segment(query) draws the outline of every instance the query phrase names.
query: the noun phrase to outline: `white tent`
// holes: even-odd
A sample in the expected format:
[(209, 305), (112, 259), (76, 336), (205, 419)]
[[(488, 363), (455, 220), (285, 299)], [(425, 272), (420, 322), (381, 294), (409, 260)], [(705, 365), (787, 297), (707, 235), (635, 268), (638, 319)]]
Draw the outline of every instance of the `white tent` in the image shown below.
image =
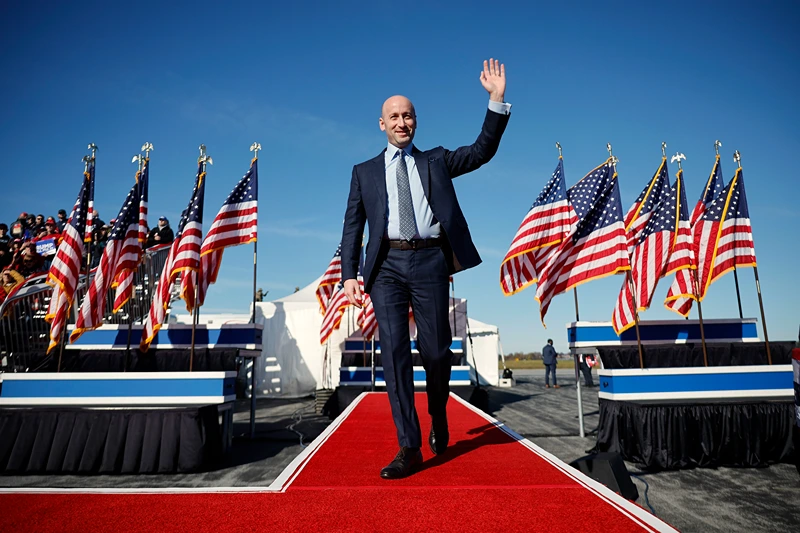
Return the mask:
[[(358, 310), (351, 307), (347, 308), (339, 330), (335, 331), (326, 345), (320, 345), (320, 329), (322, 320), (316, 295), (316, 288), (319, 282), (319, 278), (299, 291), (281, 299), (257, 304), (256, 321), (264, 326), (263, 337), (263, 354), (258, 363), (257, 380), (257, 394), (261, 396), (276, 396), (295, 397), (307, 395), (321, 388), (335, 388), (339, 383), (339, 369), (342, 357), (341, 352), (345, 339), (357, 332), (356, 318)], [(497, 327), (469, 318), (469, 325), (473, 340), (474, 354), (482, 384), (498, 385), (498, 359), (502, 351)], [(466, 300), (455, 298), (455, 311), (451, 305), (451, 320), (455, 321), (456, 336), (466, 337), (462, 320), (466, 313)], [(472, 367), (472, 353), (468, 352), (467, 363)]]

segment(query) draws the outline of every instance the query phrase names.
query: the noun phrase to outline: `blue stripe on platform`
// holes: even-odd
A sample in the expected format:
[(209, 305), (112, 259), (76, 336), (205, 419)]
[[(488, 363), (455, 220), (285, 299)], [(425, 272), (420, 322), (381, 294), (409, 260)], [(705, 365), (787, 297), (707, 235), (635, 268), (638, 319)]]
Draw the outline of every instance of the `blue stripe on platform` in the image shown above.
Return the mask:
[(741, 373), (707, 374), (659, 375), (649, 376), (645, 374), (638, 376), (600, 376), (601, 391), (613, 394), (690, 392), (723, 391), (774, 390), (792, 389), (791, 372), (748, 372)]
[[(645, 322), (641, 323), (639, 328), (642, 341), (677, 342), (687, 342), (694, 341), (699, 342), (701, 338), (699, 324), (693, 321), (679, 321), (667, 321), (651, 324)], [(567, 331), (569, 343), (597, 343), (601, 346), (605, 343), (637, 343), (636, 332), (633, 328), (623, 332), (621, 336), (616, 335), (611, 324), (604, 324), (569, 325)], [(716, 323), (710, 322), (704, 323), (704, 329), (706, 340), (712, 342), (716, 339), (723, 339), (758, 340), (756, 323), (747, 321), (730, 321), (732, 322)]]
[(235, 378), (225, 378), (223, 379), (186, 379), (122, 380), (107, 379), (99, 380), (25, 380), (15, 381), (7, 380), (2, 384), (2, 398), (35, 398), (105, 397), (112, 398), (137, 397), (158, 397), (222, 396), (235, 394)]
[[(256, 350), (261, 348), (263, 331), (262, 326), (250, 324), (236, 327), (210, 327), (205, 325), (197, 327), (196, 332), (195, 343), (200, 346), (209, 345), (233, 347), (243, 347), (254, 346)], [(126, 348), (128, 337), (127, 327), (104, 326), (98, 329), (86, 332), (72, 344), (67, 345), (67, 349), (78, 349), (89, 346), (107, 348)], [(161, 329), (151, 345), (155, 348), (162, 346), (191, 346), (191, 325), (170, 325)], [(131, 336), (135, 346), (141, 338), (142, 325), (133, 325)]]

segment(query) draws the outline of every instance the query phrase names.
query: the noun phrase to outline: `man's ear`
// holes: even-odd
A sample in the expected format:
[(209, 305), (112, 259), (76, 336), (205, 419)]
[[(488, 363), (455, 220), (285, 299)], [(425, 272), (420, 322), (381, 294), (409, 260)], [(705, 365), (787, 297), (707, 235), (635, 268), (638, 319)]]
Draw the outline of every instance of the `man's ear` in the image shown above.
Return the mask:
[(381, 131), (386, 131), (386, 126), (384, 121), (382, 117), (380, 118), (379, 119), (379, 126)]

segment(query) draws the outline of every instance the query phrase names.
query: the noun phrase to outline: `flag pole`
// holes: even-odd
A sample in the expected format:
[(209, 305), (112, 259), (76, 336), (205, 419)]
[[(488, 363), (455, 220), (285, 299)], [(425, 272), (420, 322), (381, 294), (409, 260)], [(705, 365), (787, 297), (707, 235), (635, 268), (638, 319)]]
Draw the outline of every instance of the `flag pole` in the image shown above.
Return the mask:
[[(741, 301), (740, 291), (738, 277), (737, 269), (735, 263), (733, 266), (733, 270), (737, 299), (740, 320), (743, 319), (743, 311)], [(719, 160), (719, 148), (723, 145), (719, 140), (715, 140), (714, 146), (716, 154), (717, 160)], [(736, 159), (736, 154), (739, 154), (737, 150), (734, 155), (734, 160), (738, 162)], [(740, 163), (738, 167), (741, 167)]]
[[(701, 342), (703, 354), (704, 366), (708, 366), (707, 350), (704, 332), (704, 326), (701, 303), (699, 299), (697, 301)], [(690, 272), (693, 286), (693, 291), (695, 295), (699, 295), (696, 264), (694, 269), (690, 268)], [(677, 161), (679, 169), (679, 173), (682, 172), (682, 166), (681, 161), (687, 158), (683, 153), (677, 152), (671, 159), (672, 164)]]
[[(768, 334), (762, 295), (758, 273), (756, 264), (753, 268), (759, 303), (765, 340), (765, 346), (768, 360), (768, 364), (772, 365), (772, 361)], [(741, 161), (741, 154), (737, 149), (734, 153), (734, 159), (740, 169), (742, 168)], [(737, 272), (734, 268), (734, 274)], [(738, 293), (738, 284), (737, 286), (737, 295)], [(741, 303), (740, 308), (741, 310)]]
[[(255, 324), (256, 310), (257, 275), (257, 239), (253, 241), (253, 306), (251, 319), (251, 323)], [(262, 148), (261, 144), (255, 141), (250, 147), (250, 151), (254, 152), (254, 161), (257, 161), (258, 157), (258, 153)]]
[[(643, 355), (639, 326), (638, 305), (631, 271), (629, 268), (626, 273), (627, 280), (630, 287), (633, 306), (634, 320), (637, 342), (638, 352), (640, 363), (640, 368), (644, 370)], [(619, 161), (618, 157), (613, 156), (611, 142), (607, 143), (607, 150), (609, 153), (609, 158), (615, 166)], [(662, 141), (662, 152), (666, 146)]]
[[(86, 264), (87, 272), (87, 284), (91, 266), (92, 249), (93, 243), (92, 241), (94, 232), (93, 233), (93, 227), (90, 231), (90, 240), (87, 246), (87, 260)], [(85, 156), (83, 160), (87, 162), (86, 167), (86, 171), (88, 171), (88, 163), (90, 160), (93, 164), (96, 160), (96, 154), (98, 150), (98, 146), (94, 143), (90, 143), (87, 147), (92, 152), (91, 156)], [(87, 205), (87, 210), (93, 209), (94, 191), (94, 179), (92, 179), (91, 186), (91, 196), (90, 201), (91, 205)], [(92, 214), (92, 226), (94, 226), (94, 218)], [(87, 217), (88, 219), (88, 212)]]
[[(576, 321), (577, 323), (579, 320), (579, 307), (578, 302), (577, 287), (574, 287), (573, 289), (575, 309)], [(559, 159), (563, 161), (562, 147), (559, 141), (555, 143), (559, 153)]]
[[(193, 363), (195, 352), (196, 327), (199, 319), (199, 307), (198, 302), (199, 292), (199, 288), (201, 281), (202, 269), (198, 258), (198, 265), (195, 283), (191, 339), (191, 345), (189, 371), (193, 372)], [(201, 175), (205, 175), (206, 171), (206, 166), (208, 162), (213, 163), (212, 159), (206, 154), (206, 146), (202, 143), (199, 148), (200, 154), (198, 161), (202, 164)]]
[(639, 326), (638, 305), (632, 278), (631, 271), (628, 269), (626, 276), (631, 292), (633, 307), (635, 328), (637, 340), (638, 353), (640, 364), (640, 368), (644, 370), (643, 354)]
[[(126, 357), (123, 370), (125, 373), (129, 369), (131, 357), (131, 344), (133, 317), (133, 297), (135, 293), (135, 287), (127, 303), (128, 324), (127, 325), (127, 336)], [(144, 163), (144, 159), (141, 153), (136, 155), (132, 158), (132, 162), (138, 163), (137, 180), (140, 178)], [(149, 151), (152, 147), (151, 143), (146, 143), (141, 149), (147, 149), (149, 157)]]

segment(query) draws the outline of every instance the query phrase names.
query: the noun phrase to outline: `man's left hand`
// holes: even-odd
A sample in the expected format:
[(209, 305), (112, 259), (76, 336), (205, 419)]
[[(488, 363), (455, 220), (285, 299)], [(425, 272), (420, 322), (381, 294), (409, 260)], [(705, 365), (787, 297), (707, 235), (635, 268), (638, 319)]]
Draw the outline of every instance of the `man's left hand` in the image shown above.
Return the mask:
[(490, 100), (498, 102), (504, 102), (504, 96), (506, 85), (506, 81), (504, 65), (497, 60), (491, 58), (488, 62), (484, 61), (483, 66), (483, 70), (480, 75), (480, 80), (483, 87), (490, 94)]

